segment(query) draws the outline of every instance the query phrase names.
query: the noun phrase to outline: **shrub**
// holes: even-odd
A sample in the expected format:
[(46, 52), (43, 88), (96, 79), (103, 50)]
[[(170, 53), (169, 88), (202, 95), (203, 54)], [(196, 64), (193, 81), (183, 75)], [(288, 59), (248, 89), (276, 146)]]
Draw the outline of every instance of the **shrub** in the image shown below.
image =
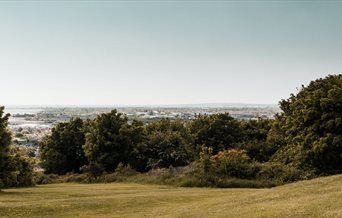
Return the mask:
[(58, 178), (58, 175), (54, 174), (45, 174), (42, 172), (35, 172), (33, 178), (34, 183), (37, 184), (48, 184), (55, 183)]
[(93, 178), (97, 179), (100, 176), (105, 172), (104, 169), (101, 164), (96, 163), (94, 162), (90, 162), (92, 163), (88, 163), (90, 164), (82, 167), (81, 168), (81, 169), (83, 172), (88, 174), (89, 176), (89, 178)]
[(252, 178), (256, 175), (255, 174), (253, 170), (252, 162), (250, 158), (245, 150), (230, 149), (225, 151), (221, 151), (217, 154), (211, 157), (212, 161), (213, 159), (214, 169), (215, 169), (217, 174), (229, 177), (232, 177), (244, 179)]
[(260, 164), (260, 171), (258, 172), (257, 179), (265, 181), (272, 181), (278, 185), (296, 181), (311, 178), (311, 177), (310, 173), (304, 171), (287, 165), (283, 165), (278, 163), (272, 163), (268, 163)]
[(126, 166), (125, 167), (123, 163), (119, 163), (116, 169), (115, 170), (115, 175), (122, 176), (132, 176), (137, 174), (138, 172), (131, 168), (131, 166), (129, 164)]
[(211, 155), (212, 149), (210, 148), (202, 147), (202, 150), (200, 154), (200, 158), (198, 164), (197, 164), (203, 176), (209, 179), (210, 176), (231, 177), (243, 179), (250, 179), (255, 178), (257, 171), (256, 164), (255, 166), (245, 150), (234, 149), (230, 149), (223, 151), (218, 152), (216, 155)]

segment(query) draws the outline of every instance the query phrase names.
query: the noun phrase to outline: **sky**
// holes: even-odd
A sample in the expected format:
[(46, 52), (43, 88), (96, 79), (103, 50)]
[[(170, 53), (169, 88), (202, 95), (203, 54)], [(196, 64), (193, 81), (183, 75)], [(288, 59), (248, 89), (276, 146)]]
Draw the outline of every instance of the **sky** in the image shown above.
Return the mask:
[(287, 98), (303, 84), (307, 84), (312, 80), (331, 74), (342, 73), (342, 1), (222, 1), (164, 0), (156, 1), (134, 0), (120, 1), (109, 0), (99, 1), (61, 1), (0, 0), (0, 104), (5, 105), (152, 105), (210, 103), (232, 103), (277, 104), (280, 99)]

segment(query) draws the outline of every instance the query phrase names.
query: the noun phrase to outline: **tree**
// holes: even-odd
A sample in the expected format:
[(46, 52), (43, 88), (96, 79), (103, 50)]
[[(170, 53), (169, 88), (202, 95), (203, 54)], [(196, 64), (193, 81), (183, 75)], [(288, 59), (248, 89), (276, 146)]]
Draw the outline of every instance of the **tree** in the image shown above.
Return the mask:
[(4, 114), (4, 107), (0, 107), (0, 187), (28, 186), (33, 184), (32, 177), (33, 171), (31, 163), (28, 158), (25, 149), (20, 149), (11, 145), (11, 133), (8, 128), (8, 124), (9, 114)]
[(147, 137), (146, 129), (143, 122), (135, 120), (134, 120), (128, 125), (124, 125), (120, 132), (121, 134), (127, 138), (127, 143), (129, 147), (128, 158), (126, 164), (128, 164), (138, 171), (144, 171), (146, 167), (146, 164), (143, 153), (141, 153), (141, 149), (143, 145), (145, 141), (146, 143)]
[(190, 163), (193, 159), (194, 153), (192, 149), (192, 140), (188, 131), (184, 124), (179, 120), (162, 119), (162, 120), (152, 123), (146, 126), (145, 139), (142, 143), (137, 144), (134, 151), (139, 165), (133, 164), (136, 169), (140, 171), (145, 171), (154, 168), (166, 168), (170, 166), (184, 166)]
[(8, 120), (10, 115), (8, 114), (4, 114), (4, 108), (2, 105), (0, 108), (0, 189), (2, 187), (1, 186), (5, 186), (8, 179), (8, 175), (10, 172), (9, 166), (10, 162), (10, 155), (9, 151), (11, 142), (11, 133), (9, 129), (8, 128)]
[(243, 141), (239, 144), (241, 144), (240, 149), (246, 150), (249, 157), (257, 161), (261, 162), (265, 162), (269, 160), (271, 156), (275, 153), (276, 149), (273, 144), (269, 143), (267, 140), (273, 121), (274, 120), (268, 119), (264, 119), (260, 118), (256, 120), (244, 120), (240, 122), (243, 136)]
[(199, 115), (190, 123), (189, 128), (191, 133), (194, 138), (198, 154), (202, 144), (213, 149), (214, 155), (218, 152), (229, 148), (233, 148), (237, 143), (242, 141), (243, 137), (242, 130), (238, 121), (232, 117), (227, 113), (219, 113), (221, 114), (205, 115)]
[(276, 131), (270, 130), (275, 134), (273, 138), (278, 138), (276, 141), (283, 145), (277, 152), (272, 159), (277, 162), (292, 165), (296, 167), (309, 170), (313, 170), (319, 174), (330, 174), (342, 172), (342, 74), (338, 75), (330, 75), (325, 78), (313, 81), (306, 87), (302, 86), (297, 95), (291, 94), (290, 98), (280, 101), (280, 107), (283, 111), (276, 119), (278, 124)]
[(29, 154), (29, 149), (25, 148), (21, 148), (13, 146), (11, 146), (10, 149), (10, 164), (9, 166), (11, 170), (10, 174), (11, 178), (8, 184), (6, 185), (9, 187), (20, 187), (29, 186), (33, 185), (33, 172), (34, 174), (32, 163), (32, 159), (29, 157), (28, 152)]
[(115, 110), (112, 110), (111, 112), (98, 115), (96, 119), (87, 123), (86, 128), (86, 141), (84, 146), (84, 150), (89, 163), (96, 164), (97, 166), (101, 166), (108, 172), (114, 171), (117, 165), (121, 162), (125, 164), (127, 163), (130, 156), (131, 149), (132, 144), (129, 137), (127, 137), (125, 133), (130, 132), (127, 130), (129, 127), (127, 117), (123, 116), (123, 114), (119, 113)]
[(85, 137), (83, 129), (83, 122), (81, 118), (76, 118), (66, 122), (57, 124), (57, 126), (52, 129), (51, 135), (44, 137), (40, 143), (40, 150), (42, 165), (46, 173), (64, 174), (68, 172), (80, 172), (80, 168), (87, 163), (84, 152), (82, 147), (85, 143)]
[(271, 119), (267, 119), (259, 118), (255, 120), (243, 120), (240, 122), (243, 133), (243, 141), (266, 141), (267, 137), (273, 121)]

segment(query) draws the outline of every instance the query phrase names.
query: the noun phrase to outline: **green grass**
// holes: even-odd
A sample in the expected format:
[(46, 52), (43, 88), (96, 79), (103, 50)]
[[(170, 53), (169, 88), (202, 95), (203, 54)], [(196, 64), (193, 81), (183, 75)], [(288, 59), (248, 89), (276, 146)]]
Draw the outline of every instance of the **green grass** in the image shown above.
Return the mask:
[(78, 184), (72, 183), (41, 185), (31, 188), (7, 189), (0, 193), (0, 216), (5, 217), (342, 217), (342, 175), (333, 176), (320, 178), (308, 181), (304, 181), (268, 189), (224, 189), (202, 188), (179, 188), (155, 185), (145, 185), (130, 183), (88, 184)]

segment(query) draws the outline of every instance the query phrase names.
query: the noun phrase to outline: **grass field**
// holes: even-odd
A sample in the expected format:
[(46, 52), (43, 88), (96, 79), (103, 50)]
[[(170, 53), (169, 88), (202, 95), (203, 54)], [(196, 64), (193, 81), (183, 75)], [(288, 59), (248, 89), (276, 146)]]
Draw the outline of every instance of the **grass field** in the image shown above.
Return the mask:
[(7, 217), (342, 217), (342, 175), (333, 176), (295, 183), (270, 189), (222, 189), (200, 188), (179, 188), (164, 186), (135, 184), (131, 183), (91, 184), (63, 184), (41, 185), (31, 188), (7, 189), (0, 193), (0, 217)]

